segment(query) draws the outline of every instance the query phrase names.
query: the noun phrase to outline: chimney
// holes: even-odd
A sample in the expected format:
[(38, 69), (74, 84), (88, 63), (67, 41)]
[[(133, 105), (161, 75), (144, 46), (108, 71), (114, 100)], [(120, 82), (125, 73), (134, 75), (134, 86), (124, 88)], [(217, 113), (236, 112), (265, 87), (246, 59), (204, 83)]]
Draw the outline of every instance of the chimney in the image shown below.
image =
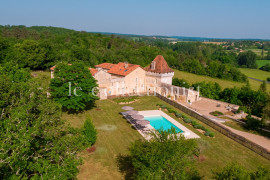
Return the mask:
[(128, 68), (128, 62), (124, 62), (124, 67), (127, 68)]
[(151, 66), (151, 70), (155, 70), (155, 68), (156, 62), (154, 61), (152, 61)]

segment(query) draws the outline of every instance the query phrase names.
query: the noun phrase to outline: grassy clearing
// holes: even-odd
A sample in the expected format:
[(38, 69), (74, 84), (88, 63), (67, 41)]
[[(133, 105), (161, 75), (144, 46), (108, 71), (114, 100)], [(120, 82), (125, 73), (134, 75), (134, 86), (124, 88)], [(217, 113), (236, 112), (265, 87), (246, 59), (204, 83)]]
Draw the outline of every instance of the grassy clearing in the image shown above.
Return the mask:
[(254, 69), (240, 68), (240, 71), (247, 76), (250, 77), (262, 80), (265, 80), (270, 77), (270, 72), (264, 71), (258, 69)]
[[(253, 49), (247, 49), (247, 52), (249, 50), (253, 51), (256, 55), (261, 56), (262, 49), (259, 49), (255, 48)], [(264, 50), (264, 54), (266, 55), (268, 51)]]
[[(80, 172), (78, 176), (79, 179), (124, 179), (124, 175), (119, 171), (117, 163), (117, 156), (120, 154), (127, 154), (131, 143), (138, 139), (142, 138), (140, 134), (118, 113), (122, 111), (121, 107), (126, 105), (119, 105), (111, 100), (103, 100), (101, 101), (97, 101), (97, 107), (79, 114), (71, 114), (63, 113), (62, 118), (75, 127), (81, 127), (83, 124), (86, 116), (90, 116), (92, 119), (94, 124), (98, 130), (98, 137), (96, 145), (97, 149), (94, 153), (89, 154), (85, 151), (80, 154), (84, 159), (84, 163), (80, 168)], [(200, 123), (215, 133), (215, 138), (210, 138), (205, 136), (191, 126), (183, 122), (183, 120), (177, 119), (173, 114), (169, 114), (165, 111), (169, 115), (200, 136), (206, 147), (202, 154), (206, 160), (197, 162), (198, 169), (201, 175), (204, 175), (206, 179), (211, 179), (211, 169), (224, 166), (231, 161), (236, 161), (251, 170), (255, 170), (259, 166), (263, 165), (270, 169), (269, 161), (260, 156), (236, 142), (219, 133), (201, 122)], [(137, 110), (153, 110), (159, 108), (155, 105), (158, 103), (164, 104), (172, 108), (174, 108), (168, 104), (167, 104), (156, 97), (139, 97), (139, 100), (129, 105), (133, 107)], [(182, 112), (177, 110), (177, 112), (185, 114)]]
[(256, 62), (258, 66), (258, 68), (259, 68), (265, 65), (270, 63), (270, 60), (257, 60)]
[[(212, 77), (198, 75), (186, 72), (175, 70), (174, 69), (175, 74), (174, 77), (187, 80), (187, 82), (191, 84), (193, 83), (205, 81), (208, 82), (215, 82), (219, 83), (223, 90), (225, 88), (241, 87), (245, 85), (245, 83), (243, 83), (232, 81), (225, 80), (214, 78), (210, 78)], [(261, 84), (261, 82), (255, 80), (249, 79), (250, 85), (253, 90), (258, 90)], [(268, 84), (267, 85), (269, 91), (270, 89), (270, 85)]]

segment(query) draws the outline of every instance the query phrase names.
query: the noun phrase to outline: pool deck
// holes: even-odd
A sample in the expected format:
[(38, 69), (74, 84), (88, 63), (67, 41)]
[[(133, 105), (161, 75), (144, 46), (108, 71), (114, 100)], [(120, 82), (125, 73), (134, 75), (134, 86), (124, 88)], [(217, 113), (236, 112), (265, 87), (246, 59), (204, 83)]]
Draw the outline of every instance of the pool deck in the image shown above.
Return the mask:
[[(142, 115), (146, 117), (157, 116), (162, 116), (179, 128), (183, 131), (185, 132), (183, 133), (177, 133), (180, 135), (185, 135), (183, 136), (187, 139), (196, 138), (200, 138), (200, 136), (199, 136), (184, 126), (174, 119), (169, 116), (165, 113), (159, 110), (149, 110), (147, 111), (138, 111), (138, 114)], [(130, 122), (128, 118), (127, 119), (138, 131), (145, 139), (149, 140), (151, 139), (151, 135), (148, 133), (146, 133), (142, 130), (138, 128), (132, 123)], [(156, 130), (154, 129), (150, 124), (145, 127), (152, 132)], [(122, 113), (125, 117), (126, 113), (126, 112), (122, 112)]]

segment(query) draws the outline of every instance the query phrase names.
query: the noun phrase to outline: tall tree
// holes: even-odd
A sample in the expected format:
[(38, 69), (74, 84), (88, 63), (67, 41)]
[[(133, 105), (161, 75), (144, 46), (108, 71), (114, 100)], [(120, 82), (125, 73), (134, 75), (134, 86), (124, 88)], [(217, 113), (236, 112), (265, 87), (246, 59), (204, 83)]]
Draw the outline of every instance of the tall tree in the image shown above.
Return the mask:
[(265, 93), (267, 93), (267, 88), (266, 81), (263, 81), (261, 85), (260, 86), (259, 90)]
[(257, 68), (256, 59), (256, 55), (255, 53), (251, 51), (246, 51), (248, 52), (239, 53), (238, 58), (238, 62), (239, 66), (247, 67), (248, 68), (252, 68), (256, 69)]
[(61, 63), (56, 65), (54, 76), (50, 83), (51, 95), (55, 101), (61, 104), (64, 109), (71, 110), (80, 111), (78, 110), (83, 110), (88, 106), (92, 106), (98, 98), (95, 94), (91, 93), (95, 90), (95, 93), (99, 93), (95, 89), (97, 87), (97, 83), (91, 74), (89, 69), (81, 63), (74, 63), (71, 65)]
[(261, 58), (262, 61), (264, 58), (264, 45), (262, 45)]
[(14, 50), (12, 55), (12, 59), (23, 67), (29, 67), (32, 69), (43, 69), (46, 63), (45, 58), (46, 53), (45, 49), (40, 46), (39, 42), (32, 40), (26, 40), (21, 43), (18, 43), (14, 45)]

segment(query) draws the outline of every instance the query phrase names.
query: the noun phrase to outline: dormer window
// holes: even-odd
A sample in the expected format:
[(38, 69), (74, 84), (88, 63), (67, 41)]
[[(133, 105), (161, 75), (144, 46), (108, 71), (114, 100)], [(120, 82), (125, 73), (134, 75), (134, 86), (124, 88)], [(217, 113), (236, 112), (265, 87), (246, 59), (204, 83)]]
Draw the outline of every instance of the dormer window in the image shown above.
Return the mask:
[(154, 61), (152, 61), (151, 66), (151, 70), (155, 70), (155, 68), (156, 62)]

